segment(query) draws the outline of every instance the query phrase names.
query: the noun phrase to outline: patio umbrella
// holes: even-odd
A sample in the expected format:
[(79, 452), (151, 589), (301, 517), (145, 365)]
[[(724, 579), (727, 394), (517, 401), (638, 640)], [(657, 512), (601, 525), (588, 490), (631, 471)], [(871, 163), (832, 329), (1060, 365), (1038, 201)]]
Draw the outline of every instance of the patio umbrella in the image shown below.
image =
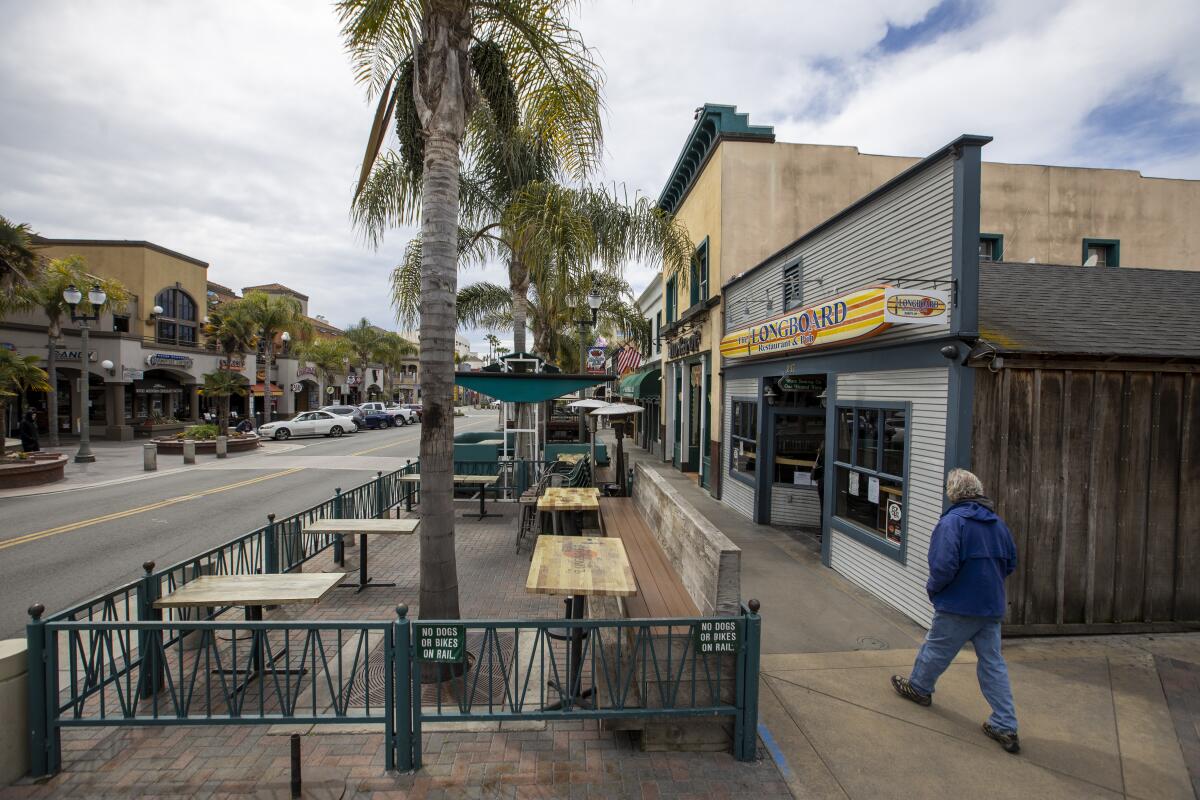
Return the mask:
[[(591, 411), (592, 416), (622, 416), (644, 412), (644, 408), (636, 405), (619, 403), (621, 404), (609, 404)], [(618, 481), (621, 485), (623, 494), (626, 493), (626, 477), (624, 473), (623, 445), (621, 431), (617, 431), (617, 463)], [(593, 465), (594, 461), (594, 443), (593, 445)]]
[[(586, 409), (594, 409), (612, 405), (607, 401), (601, 400), (594, 398), (587, 398), (568, 403), (565, 407), (576, 410), (582, 413)], [(591, 461), (594, 468), (595, 465), (595, 424), (591, 421), (590, 426)]]

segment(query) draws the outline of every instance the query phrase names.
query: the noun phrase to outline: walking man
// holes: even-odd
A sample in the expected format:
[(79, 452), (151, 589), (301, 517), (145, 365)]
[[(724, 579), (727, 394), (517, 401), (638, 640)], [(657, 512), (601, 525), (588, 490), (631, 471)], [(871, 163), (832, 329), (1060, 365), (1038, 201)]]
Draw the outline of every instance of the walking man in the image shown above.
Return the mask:
[(1006, 664), (1001, 653), (1000, 623), (1006, 608), (1004, 580), (1016, 568), (1016, 552), (1012, 536), (1003, 521), (995, 514), (978, 477), (968, 471), (955, 468), (947, 477), (946, 494), (951, 503), (933, 532), (928, 556), (930, 576), (926, 588), (935, 610), (932, 625), (918, 653), (910, 677), (895, 675), (890, 679), (897, 694), (924, 707), (930, 705), (937, 680), (968, 640), (973, 643), (977, 658), (977, 675), (981, 691), (994, 712), (983, 725), (983, 731), (1011, 754), (1020, 752), (1016, 715)]

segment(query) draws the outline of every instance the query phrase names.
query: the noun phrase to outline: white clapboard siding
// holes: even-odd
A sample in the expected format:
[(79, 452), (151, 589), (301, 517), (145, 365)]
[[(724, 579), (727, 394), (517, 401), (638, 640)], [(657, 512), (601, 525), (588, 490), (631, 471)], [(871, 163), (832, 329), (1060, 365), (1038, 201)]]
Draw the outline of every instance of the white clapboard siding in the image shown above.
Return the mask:
[(797, 487), (784, 484), (774, 484), (771, 488), (771, 523), (777, 525), (819, 527), (821, 523), (820, 505), (815, 487)]
[(944, 474), (944, 451), (947, 420), (948, 368), (931, 368), (842, 374), (837, 377), (836, 398), (838, 402), (848, 400), (908, 402), (912, 404), (912, 418), (908, 428), (906, 445), (909, 449), (909, 474), (905, 489), (907, 501), (907, 557), (904, 565), (834, 530), (830, 542), (830, 565), (838, 572), (923, 625), (930, 626), (933, 612), (925, 590), (928, 573), (927, 559), (931, 535), (941, 515)]
[[(803, 305), (810, 305), (844, 292), (903, 278), (922, 288), (932, 288), (930, 281), (945, 281), (939, 288), (947, 288), (952, 275), (953, 188), (953, 160), (949, 155), (816, 235), (786, 250), (727, 290), (723, 302), (726, 333), (782, 315), (783, 269), (798, 256), (802, 257)], [(876, 337), (876, 342), (898, 342), (946, 334), (946, 326), (897, 325)]]
[[(730, 445), (730, 433), (732, 426), (732, 398), (736, 396), (756, 396), (758, 386), (757, 379), (744, 379), (726, 380), (724, 386), (722, 456), (720, 462), (727, 473), (721, 476), (721, 499), (723, 503), (739, 512), (748, 519), (754, 519), (755, 494), (754, 488), (728, 474)], [(760, 446), (759, 453), (763, 452)]]

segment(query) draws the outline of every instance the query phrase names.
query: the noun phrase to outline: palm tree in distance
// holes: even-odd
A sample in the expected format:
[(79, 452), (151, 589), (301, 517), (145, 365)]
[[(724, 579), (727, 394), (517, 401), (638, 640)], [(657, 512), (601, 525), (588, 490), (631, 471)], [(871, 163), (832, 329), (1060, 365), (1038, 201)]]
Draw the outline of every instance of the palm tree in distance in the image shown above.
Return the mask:
[(15, 223), (0, 215), (0, 316), (15, 307), (13, 301), (19, 297), (10, 290), (26, 284), (34, 278), (40, 267), (40, 259), (36, 251), (34, 240), (36, 236), (27, 223)]
[(299, 357), (313, 364), (318, 376), (319, 392), (322, 404), (328, 404), (327, 389), (336, 374), (341, 374), (346, 368), (352, 354), (349, 342), (340, 336), (336, 338), (317, 338), (297, 348), (297, 353)]
[(263, 422), (271, 421), (271, 383), (268, 379), (276, 350), (276, 340), (286, 331), (299, 342), (307, 341), (312, 336), (312, 326), (304, 317), (299, 301), (289, 296), (268, 294), (261, 291), (252, 291), (245, 294), (240, 302), (252, 328), (256, 332), (264, 353), (263, 388)]
[[(25, 305), (39, 309), (47, 319), (48, 354), (46, 370), (50, 387), (47, 393), (48, 444), (52, 447), (59, 446), (59, 432), (57, 386), (57, 345), (63, 331), (63, 325), (70, 315), (70, 308), (63, 297), (63, 292), (71, 285), (84, 290), (84, 301), (76, 308), (79, 312), (91, 315), (105, 309), (122, 310), (130, 295), (118, 280), (99, 278), (88, 274), (84, 260), (79, 256), (69, 256), (62, 259), (52, 260), (26, 284), (18, 287), (17, 292)], [(101, 310), (94, 309), (88, 301), (86, 289), (97, 283), (108, 298)], [(88, 373), (88, 354), (81, 353), (80, 371), (85, 377)]]
[[(392, 210), (382, 215), (390, 225), (420, 221), (423, 250), (419, 344), (424, 408), (420, 452), (422, 496), (420, 617), (459, 618), (458, 585), (454, 549), (452, 461), (455, 301), (459, 245), (460, 171), (462, 152), (475, 131), (489, 124), (511, 131), (519, 119), (571, 171), (582, 179), (594, 167), (601, 153), (600, 76), (594, 59), (567, 19), (568, 2), (558, 0), (342, 0), (338, 3), (345, 40), (360, 79), (379, 102), (356, 195), (361, 196), (366, 183), (391, 189), (373, 194)], [(384, 138), (394, 119), (401, 149), (380, 155)]]
[(6, 349), (0, 349), (0, 421), (3, 425), (3, 435), (0, 435), (0, 459), (5, 455), (5, 440), (11, 427), (8, 417), (9, 398), (19, 398), (29, 391), (50, 391), (50, 384), (47, 373), (38, 366), (38, 357), (33, 355), (21, 356), (14, 352)]
[(418, 351), (416, 345), (393, 331), (381, 334), (373, 359), (384, 367), (384, 381), (385, 395), (388, 400), (393, 400), (395, 376), (397, 372), (402, 371), (406, 360), (416, 355)]
[(359, 371), (359, 383), (361, 399), (365, 401), (367, 397), (367, 372), (370, 364), (375, 360), (380, 347), (383, 341), (383, 332), (371, 323), (367, 318), (363, 317), (359, 322), (344, 329), (344, 336), (350, 347), (353, 359)]

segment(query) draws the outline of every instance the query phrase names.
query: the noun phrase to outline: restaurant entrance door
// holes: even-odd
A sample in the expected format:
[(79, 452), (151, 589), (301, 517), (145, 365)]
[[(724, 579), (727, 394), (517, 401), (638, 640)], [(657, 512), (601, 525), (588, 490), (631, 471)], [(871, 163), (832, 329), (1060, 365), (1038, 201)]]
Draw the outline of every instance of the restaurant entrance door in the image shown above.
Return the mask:
[(774, 402), (766, 411), (761, 441), (765, 448), (765, 458), (760, 467), (758, 479), (759, 520), (768, 524), (805, 528), (817, 533), (821, 525), (821, 500), (819, 488), (823, 480), (822, 473), (814, 473), (819, 453), (825, 445), (826, 412), (821, 399), (825, 388), (825, 375), (798, 377), (787, 376), (769, 383)]

